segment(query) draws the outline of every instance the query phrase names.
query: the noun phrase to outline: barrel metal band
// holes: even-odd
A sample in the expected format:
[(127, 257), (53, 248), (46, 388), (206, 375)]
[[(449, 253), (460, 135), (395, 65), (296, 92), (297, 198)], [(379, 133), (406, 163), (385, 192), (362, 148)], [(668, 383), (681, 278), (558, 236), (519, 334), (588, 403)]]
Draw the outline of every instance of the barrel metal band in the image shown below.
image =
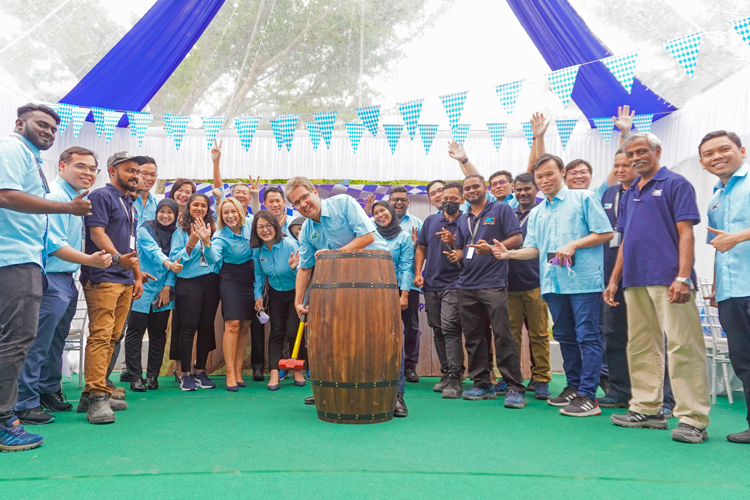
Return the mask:
[(387, 260), (393, 260), (390, 252), (378, 253), (356, 253), (341, 252), (337, 253), (324, 253), (317, 256), (316, 259), (327, 259), (360, 258), (378, 259)]
[(398, 380), (388, 380), (372, 382), (335, 382), (329, 381), (311, 380), (311, 384), (314, 386), (330, 388), (352, 388), (356, 389), (361, 388), (369, 388), (392, 387), (398, 385)]
[(398, 285), (394, 283), (375, 283), (353, 282), (335, 282), (333, 283), (315, 283), (311, 285), (311, 289), (346, 289), (359, 288), (382, 289), (391, 289), (398, 290)]
[(385, 413), (367, 414), (349, 414), (331, 413), (318, 410), (317, 413), (319, 417), (344, 421), (369, 421), (387, 418), (391, 418), (394, 412), (393, 411)]

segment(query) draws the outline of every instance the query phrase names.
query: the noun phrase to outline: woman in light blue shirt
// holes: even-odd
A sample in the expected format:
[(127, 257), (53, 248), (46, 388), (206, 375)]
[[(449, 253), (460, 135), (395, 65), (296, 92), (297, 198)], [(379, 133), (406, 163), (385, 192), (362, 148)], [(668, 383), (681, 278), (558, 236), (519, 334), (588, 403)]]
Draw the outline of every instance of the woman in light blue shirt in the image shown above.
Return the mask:
[[(250, 245), (254, 250), (255, 270), (255, 285), (254, 290), (255, 310), (260, 311), (266, 309), (264, 305), (264, 289), (267, 280), (267, 310), (270, 317), (271, 329), (268, 346), (269, 352), (269, 365), (271, 374), (267, 389), (274, 391), (279, 389), (279, 364), (282, 354), (284, 338), (288, 339), (291, 348), (294, 344), (299, 324), (299, 320), (294, 304), (296, 275), (299, 262), (299, 244), (290, 236), (285, 236), (282, 228), (275, 216), (270, 211), (262, 210), (254, 217)], [(293, 370), (294, 384), (298, 386), (305, 386), (303, 370)], [(303, 339), (297, 359), (306, 360), (306, 351)]]

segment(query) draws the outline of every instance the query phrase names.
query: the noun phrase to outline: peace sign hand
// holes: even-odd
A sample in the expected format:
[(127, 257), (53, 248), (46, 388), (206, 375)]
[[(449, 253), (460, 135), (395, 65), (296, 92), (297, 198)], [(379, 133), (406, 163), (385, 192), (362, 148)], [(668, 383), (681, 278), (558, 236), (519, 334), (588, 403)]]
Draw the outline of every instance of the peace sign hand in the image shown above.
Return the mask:
[(214, 162), (219, 162), (221, 158), (221, 154), (222, 142), (221, 140), (217, 141), (217, 139), (214, 139), (214, 143), (210, 151), (212, 160)]
[(257, 179), (253, 180), (252, 175), (249, 176), (250, 183), (250, 187), (249, 187), (251, 195), (252, 196), (256, 199), (259, 194), (260, 189), (259, 185), (260, 175), (258, 175)]

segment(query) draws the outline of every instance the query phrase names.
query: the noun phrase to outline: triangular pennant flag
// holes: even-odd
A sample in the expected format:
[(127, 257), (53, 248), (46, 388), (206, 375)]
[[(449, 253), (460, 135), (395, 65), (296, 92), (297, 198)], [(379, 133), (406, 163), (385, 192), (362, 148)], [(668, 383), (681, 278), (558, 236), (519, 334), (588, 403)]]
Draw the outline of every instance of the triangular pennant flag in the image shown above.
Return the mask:
[(281, 150), (284, 144), (283, 136), (282, 135), (280, 125), (276, 119), (272, 119), (270, 122), (274, 137), (277, 144), (279, 150)]
[(507, 123), (487, 123), (488, 129), (494, 145), (498, 152), (500, 148), (507, 128)]
[(95, 107), (91, 107), (91, 112), (93, 115), (97, 137), (101, 137), (104, 131), (104, 114), (107, 110), (104, 108)]
[(350, 141), (354, 153), (356, 153), (361, 140), (363, 134), (366, 128), (364, 124), (358, 123), (346, 123), (345, 125)]
[(459, 144), (463, 145), (465, 143), (468, 133), (470, 129), (470, 124), (457, 124), (456, 126), (452, 127), (452, 131), (454, 140)]
[(613, 130), (614, 126), (614, 121), (613, 117), (602, 117), (600, 118), (593, 118), (593, 120), (597, 129), (600, 133), (606, 144), (610, 145)]
[(662, 43), (667, 51), (668, 50), (677, 61), (685, 70), (688, 76), (692, 79), (694, 75), (694, 72), (700, 48), (702, 32), (698, 32), (686, 36)]
[(567, 108), (569, 104), (571, 95), (576, 81), (577, 75), (580, 65), (576, 65), (558, 70), (551, 73), (547, 74), (547, 78), (550, 85), (562, 102), (563, 106)]
[(322, 133), (321, 135), (320, 127), (317, 122), (307, 122), (306, 124), (314, 150), (317, 151), (319, 145), (322, 138)]
[(95, 107), (90, 108), (94, 118), (97, 135), (99, 138), (103, 133), (105, 136), (106, 142), (109, 143), (112, 137), (114, 130), (116, 127), (123, 114), (124, 113), (103, 108)]
[(570, 119), (566, 120), (555, 120), (555, 122), (563, 149), (564, 150), (566, 149), (568, 142), (576, 125), (578, 121), (577, 119)]
[(163, 116), (164, 121), (165, 125), (165, 130), (167, 134), (167, 136), (171, 137), (172, 136), (173, 126), (172, 127), (174, 117), (178, 115), (164, 113)]
[(518, 96), (523, 86), (524, 80), (521, 80), (495, 86), (496, 92), (506, 112), (509, 116), (513, 114), (517, 99)]
[(82, 126), (90, 111), (90, 110), (86, 108), (74, 107), (70, 124), (68, 125), (72, 126), (74, 137), (77, 139), (80, 132)]
[(424, 99), (420, 99), (401, 103), (398, 103), (398, 107), (404, 121), (411, 140), (413, 140), (415, 136), (418, 121), (421, 111)]
[(130, 111), (126, 111), (129, 123), (132, 138), (137, 138), (139, 146), (142, 146), (143, 141), (146, 132), (153, 118), (153, 115), (149, 113)]
[(234, 119), (234, 124), (240, 139), (241, 144), (248, 152), (259, 122), (261, 118), (260, 116), (253, 116), (251, 117), (238, 117)]
[(750, 17), (746, 17), (748, 18), (734, 20), (730, 22), (739, 36), (740, 35), (746, 43), (750, 44)]
[(322, 137), (325, 141), (328, 148), (330, 147), (333, 129), (337, 114), (337, 111), (326, 111), (320, 112), (312, 113), (315, 120), (319, 125)]
[(451, 128), (459, 123), (464, 104), (468, 93), (468, 91), (440, 96), (442, 102), (450, 122)]
[(356, 111), (361, 121), (364, 123), (371, 135), (376, 136), (378, 132), (378, 128), (380, 113), (380, 105), (369, 106), (356, 108)]
[(299, 116), (299, 114), (285, 114), (277, 117), (277, 123), (281, 133), (283, 142), (286, 146), (287, 150), (290, 151), (295, 131)]
[(224, 117), (201, 117), (204, 127), (205, 133), (206, 147), (210, 150), (217, 135), (221, 127), (224, 122)]
[(404, 124), (382, 124), (392, 153), (393, 155), (394, 153), (404, 127)]
[(434, 124), (419, 124), (418, 126), (420, 133), (420, 135), (426, 154), (429, 154), (429, 152), (438, 128), (438, 125)]
[(530, 122), (522, 122), (522, 126), (524, 134), (528, 144), (529, 148), (532, 148), (533, 144), (533, 131)]
[(637, 128), (638, 132), (643, 133), (651, 132), (650, 131), (654, 115), (655, 114), (645, 114), (641, 115), (635, 115), (633, 118), (633, 125)]
[(629, 95), (631, 92), (634, 78), (635, 68), (638, 57), (638, 51), (618, 56), (614, 56), (602, 59), (601, 62), (609, 69), (612, 74), (628, 93)]
[(73, 110), (76, 106), (64, 103), (55, 103), (49, 105), (59, 116), (61, 121), (58, 126), (58, 130), (59, 134), (63, 134), (65, 131), (73, 115)]
[(171, 134), (175, 144), (176, 149), (179, 151), (187, 126), (190, 120), (189, 116), (180, 115), (174, 114), (171, 119)]

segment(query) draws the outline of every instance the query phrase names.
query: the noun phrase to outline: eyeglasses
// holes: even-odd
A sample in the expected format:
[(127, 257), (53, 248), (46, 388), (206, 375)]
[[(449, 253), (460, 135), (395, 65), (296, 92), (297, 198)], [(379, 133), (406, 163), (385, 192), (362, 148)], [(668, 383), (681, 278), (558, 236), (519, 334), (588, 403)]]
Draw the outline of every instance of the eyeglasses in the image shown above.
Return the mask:
[(257, 230), (261, 232), (266, 232), (266, 231), (270, 232), (275, 227), (271, 224), (263, 225), (258, 224), (260, 225), (257, 225)]
[(304, 202), (311, 196), (312, 192), (308, 192), (300, 197), (297, 201), (293, 202), (293, 207), (298, 207)]
[(145, 172), (141, 171), (139, 175), (140, 175), (141, 177), (157, 179), (157, 174), (155, 173)]
[(77, 163), (72, 165), (79, 170), (83, 171), (87, 171), (92, 174), (95, 175), (99, 174), (101, 170), (99, 168), (95, 167), (89, 167), (86, 165), (81, 163)]
[(408, 198), (389, 198), (389, 202), (394, 205), (398, 203), (406, 204), (409, 203), (409, 202)]
[(491, 183), (492, 188), (493, 187), (502, 186), (508, 183), (508, 181), (503, 179), (500, 180), (496, 181), (495, 181)]
[(565, 176), (574, 177), (579, 177), (577, 176), (585, 177), (586, 175), (590, 175), (590, 173), (588, 169), (581, 169), (583, 170), (578, 170), (568, 171)]

